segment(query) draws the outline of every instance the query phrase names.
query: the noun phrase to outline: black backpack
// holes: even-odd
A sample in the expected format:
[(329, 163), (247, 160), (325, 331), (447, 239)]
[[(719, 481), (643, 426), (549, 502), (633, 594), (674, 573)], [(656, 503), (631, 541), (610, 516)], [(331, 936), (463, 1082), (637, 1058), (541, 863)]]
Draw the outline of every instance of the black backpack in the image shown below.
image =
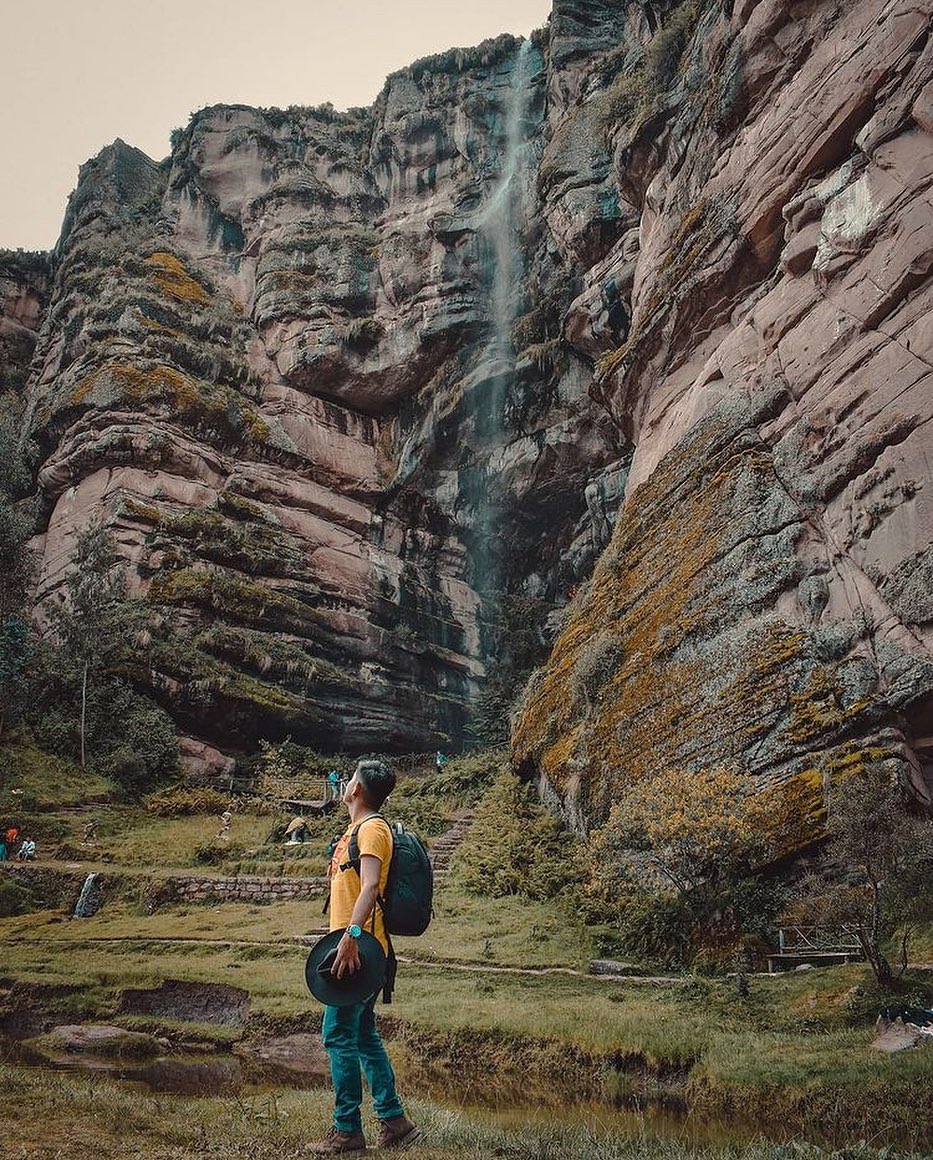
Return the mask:
[[(417, 836), (404, 828), (401, 821), (389, 826), (393, 842), (393, 848), (384, 895), (376, 898), (382, 912), (387, 933), (404, 936), (415, 936), (423, 934), (430, 923), (433, 913), (433, 871), (426, 849)], [(357, 833), (360, 827), (373, 817), (385, 819), (382, 814), (374, 814), (359, 823), (351, 832), (348, 850), (348, 861), (340, 870), (352, 867), (359, 874), (360, 854)]]

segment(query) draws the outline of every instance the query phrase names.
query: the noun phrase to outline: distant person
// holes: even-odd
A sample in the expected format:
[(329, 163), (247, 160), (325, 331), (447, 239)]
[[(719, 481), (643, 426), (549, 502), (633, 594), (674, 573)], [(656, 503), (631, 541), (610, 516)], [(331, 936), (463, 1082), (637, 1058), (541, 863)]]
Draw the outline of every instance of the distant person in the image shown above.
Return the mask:
[(340, 788), (341, 777), (337, 770), (331, 769), (326, 776), (326, 782), (329, 793), (329, 800), (338, 801), (340, 796)]
[(16, 843), (19, 836), (18, 828), (14, 825), (11, 825), (7, 830), (5, 835), (7, 848), (11, 850)]
[(443, 768), (450, 760), (449, 756), (445, 755), (442, 751), (438, 750), (436, 754), (435, 762), (437, 771), (440, 772)]
[(230, 835), (232, 820), (232, 813), (226, 809), (220, 817), (221, 825), (217, 838), (223, 841), (229, 841)]
[(8, 851), (4, 836), (0, 834), (0, 862), (7, 861), (8, 859)]
[(298, 816), (292, 820), (286, 830), (287, 844), (301, 844), (309, 840), (311, 836), (310, 830), (306, 820), (303, 816)]
[(37, 847), (35, 841), (28, 837), (25, 837), (17, 854), (17, 859), (23, 861), (31, 861), (36, 859), (37, 855)]
[[(394, 842), (388, 825), (378, 813), (395, 784), (395, 775), (379, 760), (360, 760), (343, 796), (349, 815), (349, 826), (335, 844), (329, 871), (330, 884), (329, 909), (331, 931), (343, 930), (331, 972), (339, 979), (362, 968), (358, 942), (363, 927), (373, 921), (375, 936), (386, 951), (389, 945), (378, 898), (385, 893)], [(333, 1126), (325, 1138), (305, 1147), (311, 1155), (332, 1155), (366, 1151), (361, 1118), (362, 1085), (361, 1068), (365, 1075), (380, 1124), (378, 1148), (403, 1148), (418, 1138), (419, 1130), (408, 1120), (396, 1090), (394, 1071), (376, 1025), (374, 1008), (378, 992), (363, 1000), (344, 1006), (325, 1006), (322, 1036), (329, 1058), (335, 1098)], [(350, 836), (356, 830), (360, 864), (349, 863)]]

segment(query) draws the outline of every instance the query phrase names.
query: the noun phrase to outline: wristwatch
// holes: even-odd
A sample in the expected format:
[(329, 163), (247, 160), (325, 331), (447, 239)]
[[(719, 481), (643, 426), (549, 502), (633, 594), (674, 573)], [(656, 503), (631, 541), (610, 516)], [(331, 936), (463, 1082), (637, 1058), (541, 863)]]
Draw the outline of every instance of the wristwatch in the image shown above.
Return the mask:
[(362, 932), (360, 926), (354, 923), (347, 926), (345, 933), (355, 940), (359, 940)]

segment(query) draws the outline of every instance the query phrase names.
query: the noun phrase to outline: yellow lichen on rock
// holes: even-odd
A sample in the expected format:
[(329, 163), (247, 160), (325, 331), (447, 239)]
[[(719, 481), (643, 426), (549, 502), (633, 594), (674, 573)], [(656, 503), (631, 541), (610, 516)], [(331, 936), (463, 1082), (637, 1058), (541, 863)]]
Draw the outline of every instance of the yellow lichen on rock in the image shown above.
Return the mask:
[(258, 446), (266, 443), (272, 434), (270, 426), (254, 405), (232, 388), (196, 378), (167, 364), (143, 365), (114, 361), (106, 363), (81, 380), (70, 394), (70, 404), (86, 401), (92, 394), (97, 392), (101, 406), (123, 401), (137, 407), (156, 406), (167, 409), (172, 419), (192, 425), (198, 430), (215, 433), (226, 440), (250, 441)]
[(164, 252), (155, 252), (146, 259), (146, 264), (152, 269), (151, 280), (167, 296), (179, 302), (201, 305), (210, 305), (211, 298), (204, 286), (189, 274), (180, 260), (174, 255)]
[[(512, 760), (528, 774), (543, 776), (563, 799), (569, 814), (588, 826), (601, 824), (615, 802), (638, 785), (677, 769), (729, 767), (749, 776), (766, 801), (777, 857), (806, 846), (819, 837), (825, 818), (823, 784), (859, 759), (850, 755), (866, 746), (854, 737), (868, 728), (869, 697), (846, 697), (844, 679), (829, 662), (818, 662), (812, 632), (775, 612), (775, 593), (794, 588), (806, 565), (793, 552), (806, 523), (776, 475), (770, 452), (748, 423), (748, 413), (712, 415), (664, 459), (622, 507), (611, 542), (596, 567), (589, 589), (578, 597), (546, 667), (536, 677), (516, 714)], [(610, 634), (620, 642), (612, 668), (582, 696), (580, 688), (581, 659)], [(768, 561), (748, 551), (755, 541), (770, 544)]]

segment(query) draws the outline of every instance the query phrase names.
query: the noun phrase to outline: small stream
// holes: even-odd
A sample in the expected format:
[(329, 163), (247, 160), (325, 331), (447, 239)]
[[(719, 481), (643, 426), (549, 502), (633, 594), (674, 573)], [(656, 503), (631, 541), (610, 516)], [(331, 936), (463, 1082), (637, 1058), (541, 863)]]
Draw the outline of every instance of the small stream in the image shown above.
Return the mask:
[[(405, 1095), (453, 1110), (479, 1122), (513, 1132), (527, 1126), (582, 1128), (598, 1137), (673, 1140), (696, 1147), (744, 1144), (763, 1137), (761, 1127), (732, 1118), (727, 1123), (691, 1115), (673, 1100), (644, 1106), (612, 1102), (552, 1100), (537, 1102), (519, 1099), (515, 1092), (498, 1089), (493, 1076), (488, 1086), (471, 1085), (466, 1091), (452, 1076), (448, 1083), (419, 1080), (405, 1068), (404, 1053), (397, 1066), (400, 1089)], [(328, 1086), (329, 1080), (318, 1066), (304, 1070), (272, 1060), (227, 1052), (165, 1055), (139, 1062), (121, 1061), (84, 1053), (49, 1055), (11, 1037), (0, 1035), (0, 1063), (75, 1073), (105, 1075), (129, 1089), (153, 1095), (174, 1095), (192, 1098), (245, 1097), (261, 1095), (277, 1089), (313, 1090)], [(789, 1125), (786, 1131), (768, 1131), (767, 1138), (782, 1144), (800, 1136)]]

